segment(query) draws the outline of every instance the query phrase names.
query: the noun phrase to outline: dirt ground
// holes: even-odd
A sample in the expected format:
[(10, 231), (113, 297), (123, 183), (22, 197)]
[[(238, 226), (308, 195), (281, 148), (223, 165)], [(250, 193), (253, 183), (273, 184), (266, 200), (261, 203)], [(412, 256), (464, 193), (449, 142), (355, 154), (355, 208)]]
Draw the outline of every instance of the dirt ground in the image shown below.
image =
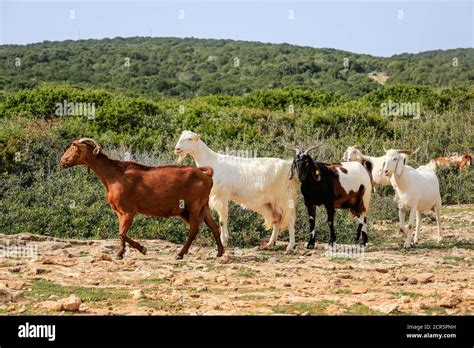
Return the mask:
[(429, 218), (424, 219), (419, 244), (409, 250), (402, 250), (403, 238), (395, 224), (382, 221), (374, 222), (369, 237), (378, 242), (355, 255), (327, 254), (326, 245), (320, 244), (313, 250), (307, 251), (301, 241), (293, 254), (284, 254), (285, 243), (281, 242), (272, 250), (228, 248), (222, 258), (215, 258), (215, 248), (193, 245), (183, 260), (175, 260), (175, 255), (182, 246), (159, 240), (140, 241), (149, 249), (146, 256), (128, 248), (124, 260), (117, 261), (114, 257), (119, 245), (118, 240), (66, 240), (30, 234), (0, 235), (0, 245), (37, 245), (38, 259), (24, 258), (0, 257), (0, 315), (45, 314), (70, 315), (233, 315), (375, 315), (380, 314), (401, 315), (422, 314), (470, 315), (474, 310), (474, 205), (443, 207), (443, 241), (439, 246), (435, 241), (435, 223)]

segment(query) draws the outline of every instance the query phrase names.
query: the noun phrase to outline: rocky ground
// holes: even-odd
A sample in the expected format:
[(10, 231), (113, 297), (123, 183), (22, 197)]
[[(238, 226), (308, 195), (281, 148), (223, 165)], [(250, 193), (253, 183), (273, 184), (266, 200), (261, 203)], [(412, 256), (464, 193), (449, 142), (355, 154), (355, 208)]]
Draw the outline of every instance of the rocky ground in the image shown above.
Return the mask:
[(429, 219), (425, 219), (419, 244), (408, 251), (401, 249), (403, 238), (393, 223), (378, 221), (372, 227), (372, 239), (376, 243), (367, 247), (362, 255), (328, 255), (323, 244), (308, 252), (301, 246), (292, 254), (284, 254), (284, 243), (280, 243), (271, 251), (229, 248), (224, 257), (216, 259), (214, 248), (194, 245), (184, 260), (175, 260), (175, 255), (181, 246), (159, 240), (142, 241), (149, 248), (146, 257), (132, 249), (121, 262), (113, 259), (118, 247), (118, 240), (66, 240), (30, 234), (0, 235), (0, 245), (37, 245), (38, 259), (0, 257), (0, 314), (7, 315), (37, 314), (140, 315), (262, 315), (280, 314), (301, 315), (373, 315), (382, 314), (399, 315), (422, 314), (470, 315), (474, 310), (474, 205), (443, 207), (444, 240), (439, 246), (435, 241), (435, 224)]

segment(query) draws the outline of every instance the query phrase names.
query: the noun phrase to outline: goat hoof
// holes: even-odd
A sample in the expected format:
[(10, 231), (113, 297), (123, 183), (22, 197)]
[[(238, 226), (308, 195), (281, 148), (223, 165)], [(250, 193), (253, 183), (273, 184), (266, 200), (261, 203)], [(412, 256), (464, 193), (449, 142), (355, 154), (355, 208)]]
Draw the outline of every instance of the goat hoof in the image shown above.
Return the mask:
[(224, 251), (219, 252), (217, 253), (217, 257), (222, 257), (224, 255)]
[(176, 257), (176, 260), (180, 260), (183, 259), (183, 255), (178, 254)]
[(260, 246), (260, 249), (267, 250), (271, 250), (275, 244), (276, 243), (268, 243), (262, 246)]
[(122, 260), (123, 258), (123, 254), (117, 254), (116, 256), (116, 260)]
[(144, 246), (143, 245), (140, 251), (143, 255), (146, 255), (147, 251), (147, 248)]
[(311, 243), (308, 243), (307, 248), (308, 249), (314, 249), (315, 248), (315, 244), (313, 243), (309, 244)]

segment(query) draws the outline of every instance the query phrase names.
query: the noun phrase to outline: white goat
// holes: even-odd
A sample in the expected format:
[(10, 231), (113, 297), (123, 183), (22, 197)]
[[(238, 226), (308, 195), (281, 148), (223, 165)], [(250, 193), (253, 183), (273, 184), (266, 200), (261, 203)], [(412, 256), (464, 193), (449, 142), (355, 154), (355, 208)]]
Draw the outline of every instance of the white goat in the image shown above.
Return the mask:
[[(433, 160), (427, 165), (420, 166), (416, 170), (410, 166), (404, 164), (405, 156), (410, 155), (417, 151), (392, 150), (387, 150), (384, 157), (385, 162), (383, 167), (384, 175), (390, 178), (391, 183), (398, 195), (399, 219), (401, 231), (406, 233), (407, 235), (404, 247), (409, 248), (412, 242), (412, 235), (411, 230), (416, 216), (416, 228), (413, 242), (417, 244), (421, 221), (421, 213), (434, 209), (436, 216), (438, 231), (438, 244), (442, 240), (440, 223), (441, 199), (438, 179), (436, 173), (436, 164)], [(404, 226), (406, 210), (410, 210), (408, 226)]]
[(273, 158), (246, 158), (220, 154), (213, 151), (201, 140), (199, 135), (191, 131), (183, 131), (175, 147), (174, 153), (179, 156), (178, 163), (182, 161), (188, 154), (193, 157), (198, 167), (209, 166), (214, 169), (214, 184), (210, 197), (210, 206), (217, 211), (220, 221), (222, 243), (226, 246), (228, 239), (228, 206), (230, 200), (238, 203), (243, 207), (255, 211), (264, 217), (266, 230), (273, 227), (271, 238), (264, 248), (270, 248), (275, 244), (280, 230), (289, 230), (289, 243), (286, 251), (293, 250), (295, 245), (295, 231), (297, 188), (297, 179), (288, 180), (291, 171), (292, 161)]
[(358, 162), (366, 161), (371, 162), (372, 166), (372, 170), (371, 171), (373, 183), (379, 185), (383, 186), (387, 186), (391, 185), (389, 178), (383, 174), (383, 170), (384, 156), (379, 157), (367, 156), (362, 154), (358, 146), (349, 146), (345, 152), (344, 151), (343, 157), (344, 161), (360, 161)]

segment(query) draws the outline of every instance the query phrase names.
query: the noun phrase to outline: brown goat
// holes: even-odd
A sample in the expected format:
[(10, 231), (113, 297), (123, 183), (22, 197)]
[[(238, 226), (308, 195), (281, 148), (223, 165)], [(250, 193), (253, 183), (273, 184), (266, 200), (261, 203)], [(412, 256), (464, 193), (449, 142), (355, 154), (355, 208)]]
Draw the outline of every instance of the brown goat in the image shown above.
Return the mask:
[(190, 225), (188, 239), (176, 258), (181, 260), (187, 252), (199, 229), (199, 225), (204, 221), (213, 233), (218, 249), (217, 256), (221, 256), (225, 251), (221, 243), (219, 229), (211, 214), (208, 203), (209, 195), (213, 185), (213, 169), (208, 167), (175, 166), (177, 165), (151, 167), (142, 165), (135, 162), (114, 160), (106, 156), (102, 151), (100, 146), (95, 140), (88, 138), (84, 138), (72, 142), (61, 158), (60, 163), (63, 169), (77, 165), (84, 165), (94, 171), (105, 187), (107, 200), (112, 208), (118, 214), (121, 246), (116, 259), (122, 259), (125, 252), (126, 242), (131, 246), (145, 255), (147, 251), (145, 247), (128, 237), (127, 233), (132, 224), (135, 215), (140, 214), (153, 217), (180, 217)]
[(457, 168), (462, 169), (471, 165), (472, 163), (472, 156), (468, 153), (463, 154), (465, 155), (455, 155), (448, 157), (440, 157), (436, 158), (436, 164), (439, 166), (453, 166)]

